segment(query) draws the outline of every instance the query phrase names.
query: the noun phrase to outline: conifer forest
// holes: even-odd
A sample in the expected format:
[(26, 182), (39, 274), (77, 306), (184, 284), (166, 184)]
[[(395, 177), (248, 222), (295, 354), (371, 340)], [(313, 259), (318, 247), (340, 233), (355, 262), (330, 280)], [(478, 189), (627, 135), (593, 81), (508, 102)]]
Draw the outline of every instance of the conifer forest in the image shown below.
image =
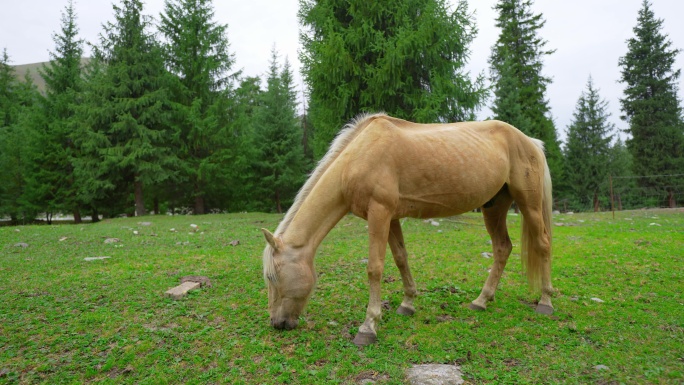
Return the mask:
[[(299, 0), (301, 74), (307, 89), (295, 86), (293, 67), (273, 46), (268, 72), (261, 77), (247, 76), (235, 68), (235, 54), (231, 52), (228, 26), (216, 21), (212, 0), (166, 0), (162, 14), (147, 15), (142, 0), (116, 0), (97, 41), (84, 41), (79, 35), (78, 17), (72, 0), (67, 1), (61, 14), (60, 29), (54, 32), (50, 60), (36, 69), (45, 86), (37, 86), (30, 75), (17, 76), (9, 51), (0, 46), (0, 221), (19, 224), (53, 220), (57, 215), (67, 215), (77, 222), (127, 215), (260, 211), (286, 212), (297, 192), (340, 129), (359, 113), (382, 111), (399, 118), (426, 123), (474, 120), (484, 106), (492, 110), (490, 118), (508, 122), (534, 138), (543, 139), (554, 185), (555, 211), (599, 211), (654, 207), (681, 207), (684, 203), (684, 121), (678, 83), (682, 71), (674, 65), (680, 49), (663, 31), (663, 15), (655, 15), (650, 0), (643, 0), (630, 39), (624, 43), (624, 55), (614, 65), (620, 69), (620, 117), (627, 128), (621, 133), (610, 120), (606, 101), (590, 76), (577, 100), (569, 127), (557, 127), (550, 113), (547, 87), (554, 80), (544, 75), (544, 60), (555, 51), (540, 32), (546, 21), (543, 14), (535, 13), (533, 0), (498, 0), (495, 6), (499, 35), (489, 54), (489, 71), (473, 75), (465, 70), (477, 26), (466, 1), (426, 0), (367, 1)], [(568, 132), (561, 142), (559, 131)]]

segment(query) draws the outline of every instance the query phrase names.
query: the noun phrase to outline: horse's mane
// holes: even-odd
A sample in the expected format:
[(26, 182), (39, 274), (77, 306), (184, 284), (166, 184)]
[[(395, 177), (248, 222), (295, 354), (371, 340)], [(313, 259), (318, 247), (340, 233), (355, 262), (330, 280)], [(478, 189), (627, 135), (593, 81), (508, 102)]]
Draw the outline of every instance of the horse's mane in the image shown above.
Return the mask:
[[(357, 116), (344, 126), (337, 135), (324, 157), (319, 162), (297, 194), (293, 203), (283, 219), (278, 226), (274, 234), (276, 236), (281, 236), (286, 230), (294, 218), (304, 201), (325, 172), (345, 148), (372, 119), (379, 117), (386, 117), (387, 115), (383, 113), (365, 113)], [(276, 279), (273, 257), (273, 248), (269, 245), (267, 245), (263, 255), (264, 261), (264, 274), (266, 278)]]
[(319, 162), (297, 194), (295, 200), (283, 219), (278, 226), (275, 233), (276, 237), (282, 235), (292, 221), (302, 204), (318, 181), (325, 172), (346, 147), (367, 124), (371, 120), (377, 117), (383, 117), (388, 116), (383, 113), (374, 113), (376, 114), (365, 113), (357, 116), (344, 126), (337, 135), (324, 157)]

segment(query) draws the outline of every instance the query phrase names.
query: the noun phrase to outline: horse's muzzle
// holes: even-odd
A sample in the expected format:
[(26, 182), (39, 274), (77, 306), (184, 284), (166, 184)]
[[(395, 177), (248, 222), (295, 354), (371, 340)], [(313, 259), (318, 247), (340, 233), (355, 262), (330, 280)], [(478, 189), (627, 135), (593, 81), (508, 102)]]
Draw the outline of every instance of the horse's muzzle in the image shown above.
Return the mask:
[(298, 323), (297, 320), (293, 320), (283, 319), (277, 320), (271, 319), (271, 326), (279, 330), (291, 330), (296, 328)]

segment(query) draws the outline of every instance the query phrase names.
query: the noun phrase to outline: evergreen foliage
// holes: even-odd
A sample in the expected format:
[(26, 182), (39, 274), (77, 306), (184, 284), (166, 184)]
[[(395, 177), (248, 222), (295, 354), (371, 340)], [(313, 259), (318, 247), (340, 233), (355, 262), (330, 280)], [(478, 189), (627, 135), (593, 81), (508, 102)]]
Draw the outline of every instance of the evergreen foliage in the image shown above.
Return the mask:
[(218, 24), (213, 20), (214, 12), (211, 0), (166, 0), (159, 29), (166, 39), (164, 50), (166, 65), (177, 78), (173, 89), (174, 125), (179, 135), (182, 189), (191, 192), (195, 214), (206, 213), (206, 200), (211, 196), (216, 201), (218, 187), (223, 195), (236, 196), (236, 188), (225, 189), (236, 185), (224, 183), (240, 173), (236, 168), (238, 160), (242, 133), (229, 122), (230, 109), (236, 107), (231, 104), (234, 80), (240, 73), (230, 74), (235, 58), (228, 52), (229, 44), (226, 34), (227, 26)]
[[(176, 177), (178, 166), (178, 159), (170, 141), (178, 136), (169, 129), (170, 109), (168, 86), (169, 77), (165, 69), (160, 47), (156, 44), (154, 36), (149, 32), (150, 18), (142, 14), (142, 2), (138, 0), (122, 0), (120, 6), (114, 5), (115, 22), (106, 25), (101, 36), (97, 55), (103, 62), (97, 74), (90, 83), (91, 87), (86, 114), (93, 115), (85, 119), (90, 122), (79, 139), (83, 151), (88, 153), (91, 161), (80, 164), (91, 169), (81, 171), (81, 175), (96, 179), (85, 185), (93, 188), (109, 191), (127, 201), (119, 203), (129, 208), (129, 202), (134, 204), (136, 215), (145, 215), (144, 187), (161, 183)], [(89, 194), (95, 195), (100, 192), (91, 190)]]
[[(627, 41), (628, 53), (618, 61), (621, 68), (621, 80), (625, 85), (624, 98), (620, 99), (622, 114), (621, 118), (630, 124), (627, 132), (632, 136), (627, 142), (627, 146), (633, 157), (634, 174), (642, 176), (667, 175), (683, 174), (684, 166), (684, 125), (678, 91), (677, 81), (681, 74), (681, 70), (673, 68), (679, 49), (674, 49), (671, 42), (666, 35), (661, 32), (663, 21), (656, 18), (649, 1), (644, 0), (637, 19), (637, 24), (633, 30), (635, 36)], [(671, 208), (675, 205), (673, 189), (667, 186), (684, 185), (684, 178), (680, 177), (656, 177), (639, 179), (640, 186), (667, 193), (667, 203)]]
[[(235, 62), (227, 37), (228, 27), (215, 22), (212, 0), (167, 0), (155, 32), (151, 17), (143, 15), (142, 0), (118, 0), (112, 22), (105, 25), (90, 60), (83, 60), (84, 42), (79, 39), (73, 0), (69, 1), (61, 17), (61, 29), (53, 34), (55, 49), (40, 72), (46, 84), (45, 95), (39, 93), (29, 73), (22, 79), (16, 78), (7, 51), (0, 52), (0, 220), (9, 217), (13, 224), (28, 223), (43, 214), (49, 223), (53, 214), (73, 214), (77, 223), (83, 213), (93, 218), (167, 212), (286, 211), (315, 160), (323, 155), (336, 132), (358, 113), (381, 111), (416, 122), (449, 122), (473, 119), (487, 94), (482, 75), (473, 78), (464, 70), (476, 29), (464, 0), (450, 7), (446, 0), (400, 0), (389, 2), (300, 0), (300, 13), (303, 73), (307, 87), (301, 115), (291, 67), (273, 48), (269, 69), (264, 78), (243, 76), (233, 69)], [(619, 60), (625, 92), (620, 104), (630, 137), (623, 144), (608, 119), (607, 106), (590, 78), (577, 103), (562, 155), (545, 94), (551, 79), (542, 75), (543, 59), (552, 52), (540, 35), (544, 17), (532, 12), (532, 0), (498, 0), (496, 25), (502, 30), (490, 56), (494, 118), (511, 123), (529, 135), (544, 140), (560, 208), (580, 210), (605, 208), (609, 202), (610, 179), (616, 209), (678, 204), (684, 191), (684, 126), (678, 91), (679, 69), (673, 68), (678, 51), (661, 31), (663, 22), (654, 16), (649, 0), (644, 1), (626, 55)]]
[[(494, 7), (498, 14), (496, 25), (501, 31), (489, 59), (491, 80), (495, 97), (492, 107), (495, 119), (501, 120), (513, 125), (528, 135), (541, 140), (545, 143), (548, 162), (554, 182), (563, 180), (562, 156), (556, 130), (550, 115), (550, 110), (546, 94), (547, 86), (552, 80), (542, 74), (544, 57), (554, 52), (545, 48), (547, 43), (539, 34), (545, 23), (541, 14), (534, 14), (532, 10), (532, 0), (500, 0)], [(554, 183), (555, 191), (559, 191), (560, 184)]]
[(30, 222), (36, 217), (37, 211), (28, 196), (28, 181), (34, 171), (31, 166), (32, 153), (34, 137), (32, 130), (33, 120), (41, 116), (36, 112), (39, 107), (39, 94), (28, 72), (23, 82), (16, 80), (13, 68), (9, 65), (10, 57), (6, 50), (3, 50), (0, 60), (0, 182), (0, 217), (8, 216), (13, 224)]
[(601, 98), (590, 77), (586, 86), (586, 90), (581, 95), (577, 103), (572, 122), (568, 128), (568, 136), (565, 150), (566, 182), (571, 187), (574, 198), (581, 207), (588, 207), (592, 204), (595, 212), (599, 210), (599, 194), (603, 195), (606, 191), (606, 183), (609, 174), (617, 175), (609, 169), (611, 157), (611, 143), (615, 129), (614, 125), (608, 121), (610, 115), (607, 110), (608, 102)]
[(267, 79), (267, 89), (261, 96), (261, 102), (255, 113), (254, 120), (255, 177), (257, 178), (255, 196), (259, 205), (258, 209), (274, 210), (280, 213), (291, 203), (297, 191), (303, 182), (306, 170), (306, 165), (302, 143), (302, 132), (297, 115), (297, 105), (291, 69), (286, 58), (281, 70), (279, 65), (277, 52), (274, 47)]
[(50, 53), (51, 61), (42, 68), (41, 75), (47, 85), (43, 111), (45, 115), (44, 123), (36, 128), (37, 150), (33, 159), (35, 172), (31, 177), (30, 190), (33, 195), (32, 200), (42, 212), (50, 213), (61, 212), (72, 212), (76, 223), (80, 223), (80, 208), (83, 204), (78, 197), (78, 188), (74, 179), (73, 160), (77, 155), (71, 136), (71, 132), (75, 110), (82, 87), (81, 61), (83, 54), (83, 41), (79, 39), (73, 2), (70, 1), (62, 14), (60, 34), (54, 34), (55, 52)]
[(468, 47), (476, 33), (476, 28), (465, 1), (459, 1), (453, 11), (445, 0), (348, 1), (328, 0), (300, 0), (299, 19), (304, 30), (301, 34), (303, 72), (310, 94), (308, 114), (314, 128), (313, 147), (315, 158), (320, 158), (342, 125), (360, 113), (382, 111), (397, 117), (418, 122), (446, 122), (471, 120), (486, 96), (483, 76), (472, 80), (464, 69), (470, 51)]

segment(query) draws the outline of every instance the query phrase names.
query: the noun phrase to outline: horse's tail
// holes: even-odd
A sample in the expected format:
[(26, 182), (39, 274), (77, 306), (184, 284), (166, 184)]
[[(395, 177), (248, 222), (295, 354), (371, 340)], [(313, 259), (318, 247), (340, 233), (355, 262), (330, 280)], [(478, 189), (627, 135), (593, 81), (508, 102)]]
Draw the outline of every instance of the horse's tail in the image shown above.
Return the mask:
[[(537, 218), (543, 222), (535, 225), (528, 223), (535, 218), (525, 218), (523, 214), (521, 242), (521, 255), (523, 268), (527, 270), (528, 283), (533, 290), (538, 290), (541, 286), (541, 282), (543, 263), (544, 258), (549, 258), (549, 265), (550, 267), (552, 236), (552, 183), (548, 164), (544, 155), (544, 145), (542, 141), (534, 139), (532, 140), (541, 153), (540, 165), (543, 169), (543, 173), (541, 173), (541, 218)], [(539, 232), (532, 230), (537, 228)]]

